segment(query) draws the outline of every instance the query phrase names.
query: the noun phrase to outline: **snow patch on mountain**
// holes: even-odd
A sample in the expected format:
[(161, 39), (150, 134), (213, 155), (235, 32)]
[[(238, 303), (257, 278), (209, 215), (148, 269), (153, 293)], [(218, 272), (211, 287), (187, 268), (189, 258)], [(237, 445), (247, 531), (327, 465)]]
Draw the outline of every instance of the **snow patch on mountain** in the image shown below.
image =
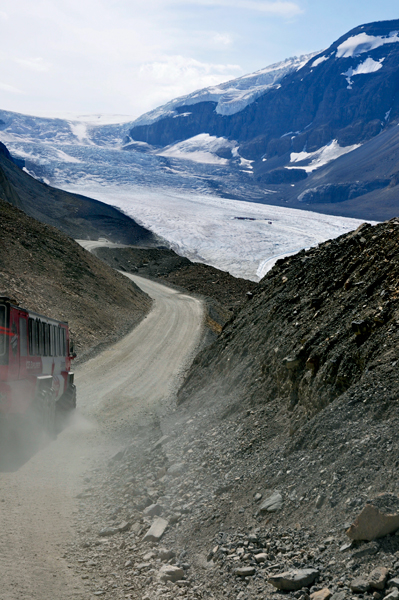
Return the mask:
[(312, 68), (316, 67), (329, 59), (329, 56), (322, 56), (318, 58), (312, 63), (311, 68)]
[(175, 112), (178, 107), (194, 105), (201, 102), (217, 102), (216, 113), (227, 116), (234, 114), (242, 110), (267, 91), (275, 86), (288, 74), (302, 68), (308, 61), (319, 53), (319, 51), (306, 55), (287, 59), (282, 62), (271, 65), (254, 73), (211, 87), (196, 91), (191, 94), (176, 99), (139, 117), (132, 125), (134, 127), (148, 125), (168, 116), (178, 116)]
[(386, 44), (389, 44), (399, 42), (399, 31), (393, 31), (387, 36), (374, 36), (363, 33), (350, 37), (337, 47), (336, 58), (352, 58), (358, 56), (363, 53), (371, 51)]
[(384, 57), (378, 61), (374, 61), (373, 59), (369, 57), (364, 62), (360, 64), (354, 69), (351, 67), (345, 72), (341, 74), (346, 77), (348, 84), (348, 89), (352, 89), (353, 82), (352, 77), (359, 75), (369, 74), (374, 73), (378, 71), (383, 67), (382, 63), (385, 59)]
[(332, 140), (329, 144), (314, 152), (309, 153), (305, 151), (298, 153), (291, 153), (290, 158), (290, 163), (302, 163), (297, 166), (287, 166), (288, 169), (302, 169), (309, 173), (323, 166), (345, 154), (346, 154), (358, 148), (362, 144), (356, 144), (351, 146), (341, 147), (340, 146), (337, 140)]
[(194, 161), (199, 163), (224, 165), (228, 164), (228, 160), (215, 154), (222, 149), (229, 149), (231, 152), (236, 146), (236, 142), (228, 140), (222, 137), (220, 138), (206, 134), (201, 134), (169, 146), (156, 153), (156, 155)]

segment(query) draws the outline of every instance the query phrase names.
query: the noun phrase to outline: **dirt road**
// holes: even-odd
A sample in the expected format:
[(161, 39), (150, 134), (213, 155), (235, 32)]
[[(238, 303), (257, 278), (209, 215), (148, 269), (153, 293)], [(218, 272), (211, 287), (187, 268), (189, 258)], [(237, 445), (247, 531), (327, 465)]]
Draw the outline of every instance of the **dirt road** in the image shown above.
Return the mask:
[(94, 598), (93, 582), (87, 582), (71, 569), (63, 556), (64, 550), (74, 541), (74, 527), (79, 527), (77, 495), (82, 489), (82, 479), (99, 460), (109, 456), (121, 446), (128, 421), (142, 418), (144, 414), (162, 412), (173, 396), (182, 374), (192, 358), (201, 338), (203, 317), (203, 308), (200, 301), (150, 281), (130, 276), (145, 291), (154, 298), (153, 309), (134, 331), (115, 345), (77, 369), (76, 374), (79, 407), (71, 425), (52, 442), (44, 443), (39, 451), (15, 471), (0, 473), (0, 600), (62, 600)]

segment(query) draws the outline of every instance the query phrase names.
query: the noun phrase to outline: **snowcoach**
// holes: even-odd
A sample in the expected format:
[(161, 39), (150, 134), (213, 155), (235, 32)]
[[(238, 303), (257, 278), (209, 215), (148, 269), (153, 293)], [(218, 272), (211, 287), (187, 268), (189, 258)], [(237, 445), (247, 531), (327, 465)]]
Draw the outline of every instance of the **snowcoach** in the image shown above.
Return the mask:
[(51, 434), (56, 432), (56, 414), (65, 412), (76, 407), (76, 389), (74, 383), (74, 374), (71, 370), (71, 360), (75, 357), (69, 335), (68, 324), (36, 313), (18, 306), (16, 302), (5, 296), (0, 296), (0, 420), (4, 423), (23, 417), (27, 422), (32, 419)]

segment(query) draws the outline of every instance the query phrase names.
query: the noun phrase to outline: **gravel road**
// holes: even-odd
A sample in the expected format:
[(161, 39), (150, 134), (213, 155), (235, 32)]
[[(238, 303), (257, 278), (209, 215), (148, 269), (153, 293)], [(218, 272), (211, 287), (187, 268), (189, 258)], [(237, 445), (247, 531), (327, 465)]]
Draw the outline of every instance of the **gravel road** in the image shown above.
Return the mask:
[(154, 299), (152, 311), (130, 334), (98, 356), (79, 367), (76, 373), (79, 406), (70, 425), (53, 442), (43, 441), (38, 451), (14, 471), (0, 473), (0, 600), (83, 600), (91, 597), (80, 578), (70, 567), (64, 557), (64, 551), (74, 538), (78, 508), (76, 497), (82, 486), (82, 479), (87, 472), (126, 442), (125, 436), (129, 422), (143, 418), (146, 414), (162, 412), (173, 398), (183, 373), (190, 362), (201, 339), (203, 322), (203, 307), (200, 301), (148, 280), (128, 275)]

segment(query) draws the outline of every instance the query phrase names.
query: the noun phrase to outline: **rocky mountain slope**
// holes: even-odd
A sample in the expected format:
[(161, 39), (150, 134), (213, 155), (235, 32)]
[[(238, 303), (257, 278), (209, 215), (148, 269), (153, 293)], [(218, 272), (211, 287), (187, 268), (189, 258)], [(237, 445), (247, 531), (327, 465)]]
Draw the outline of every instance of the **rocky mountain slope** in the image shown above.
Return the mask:
[[(397, 219), (375, 226), (362, 225), (357, 231), (278, 262), (233, 321), (226, 325), (218, 340), (198, 354), (179, 393), (179, 405), (168, 412), (150, 413), (143, 422), (126, 424), (126, 445), (105, 464), (97, 464), (82, 484), (76, 543), (66, 554), (73, 569), (83, 577), (89, 590), (105, 598), (238, 598), (242, 600), (283, 597), (305, 600), (397, 599), (399, 591), (399, 484), (396, 476), (398, 464), (398, 300), (397, 287), (399, 263), (397, 259), (399, 223)], [(371, 535), (366, 530), (384, 522), (387, 514), (396, 514), (393, 528)], [(363, 509), (367, 515), (366, 526), (359, 514)], [(349, 528), (358, 516), (360, 525)]]
[(113, 207), (95, 200), (79, 195), (69, 193), (40, 182), (26, 173), (16, 164), (20, 162), (12, 157), (4, 144), (0, 144), (0, 198), (9, 202), (37, 220), (56, 227), (71, 237), (82, 239), (97, 239), (102, 236), (114, 242), (150, 245), (155, 245), (159, 242), (154, 235), (129, 217)]
[(0, 198), (0, 291), (15, 300), (20, 305), (57, 319), (68, 321), (79, 360), (123, 335), (143, 318), (150, 308), (152, 302), (134, 283), (113, 270), (79, 246), (76, 242), (51, 226), (40, 223), (9, 203)]
[[(221, 386), (226, 397), (233, 395), (254, 403), (263, 402), (270, 398), (278, 398), (287, 408), (291, 423), (291, 431), (298, 429), (337, 398), (361, 394), (364, 386), (368, 395), (380, 386), (386, 387), (385, 401), (379, 403), (379, 411), (396, 397), (395, 382), (397, 320), (397, 284), (399, 264), (397, 260), (398, 223), (395, 219), (373, 227), (365, 224), (356, 231), (279, 261), (260, 283), (252, 301), (225, 330), (214, 347), (197, 359), (196, 364), (181, 392), (182, 401), (196, 389), (206, 370), (208, 384), (212, 381)], [(228, 377), (220, 377), (228, 369)]]

